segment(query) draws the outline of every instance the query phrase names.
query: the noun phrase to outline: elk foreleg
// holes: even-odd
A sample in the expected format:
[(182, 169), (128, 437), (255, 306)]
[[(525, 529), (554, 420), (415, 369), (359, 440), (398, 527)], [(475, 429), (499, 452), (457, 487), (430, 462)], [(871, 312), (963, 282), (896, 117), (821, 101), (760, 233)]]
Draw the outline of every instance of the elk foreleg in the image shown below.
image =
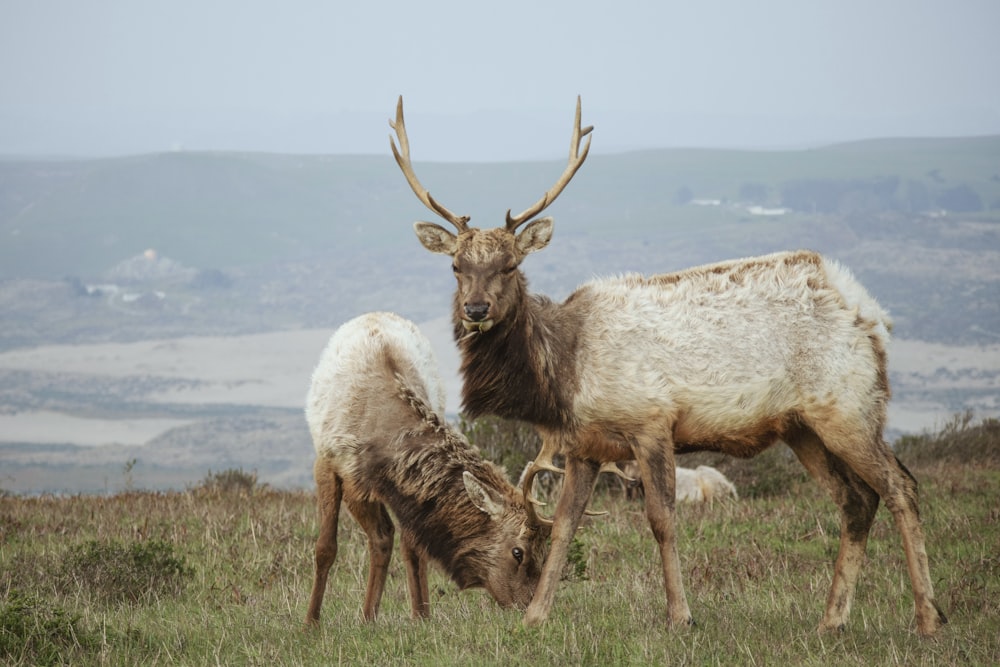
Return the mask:
[(343, 492), (342, 482), (327, 461), (321, 457), (314, 463), (314, 475), (317, 486), (317, 501), (320, 518), (320, 530), (315, 549), (315, 576), (306, 619), (306, 625), (317, 625), (328, 579), (328, 575), (337, 555), (337, 538), (339, 514)]
[(687, 603), (677, 548), (675, 506), (676, 496), (675, 463), (672, 443), (669, 439), (637, 438), (636, 458), (644, 485), (646, 514), (653, 534), (658, 544), (661, 558), (667, 602), (668, 620), (674, 626), (694, 625), (694, 622)]
[(367, 536), (370, 561), (366, 592), (362, 613), (365, 621), (372, 621), (377, 615), (386, 580), (394, 542), (394, 526), (385, 506), (377, 502), (352, 502), (348, 500), (348, 509), (361, 526)]
[(551, 536), (551, 546), (532, 600), (527, 609), (524, 619), (525, 626), (538, 626), (547, 619), (554, 601), (555, 591), (567, 561), (569, 548), (591, 495), (598, 475), (599, 465), (567, 454), (566, 460), (564, 485), (554, 515)]
[(407, 574), (408, 586), (411, 603), (411, 613), (413, 618), (425, 618), (429, 616), (429, 592), (427, 576), (427, 559), (417, 547), (413, 544), (411, 539), (404, 531), (401, 548)]

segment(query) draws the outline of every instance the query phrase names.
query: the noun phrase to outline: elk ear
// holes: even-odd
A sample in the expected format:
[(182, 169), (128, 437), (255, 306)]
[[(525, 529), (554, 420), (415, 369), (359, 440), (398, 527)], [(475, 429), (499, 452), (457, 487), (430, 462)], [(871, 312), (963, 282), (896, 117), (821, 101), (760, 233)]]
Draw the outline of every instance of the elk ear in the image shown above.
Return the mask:
[(498, 519), (503, 513), (504, 508), (502, 500), (498, 499), (492, 491), (479, 482), (469, 471), (463, 471), (463, 481), (467, 492), (471, 500), (476, 507), (494, 519)]
[(432, 252), (441, 254), (454, 255), (456, 248), (457, 237), (446, 229), (437, 224), (426, 222), (414, 222), (414, 229), (418, 238), (424, 247)]
[(553, 230), (553, 218), (549, 217), (544, 217), (531, 222), (516, 236), (516, 245), (519, 251), (524, 255), (540, 250), (547, 246), (551, 239)]

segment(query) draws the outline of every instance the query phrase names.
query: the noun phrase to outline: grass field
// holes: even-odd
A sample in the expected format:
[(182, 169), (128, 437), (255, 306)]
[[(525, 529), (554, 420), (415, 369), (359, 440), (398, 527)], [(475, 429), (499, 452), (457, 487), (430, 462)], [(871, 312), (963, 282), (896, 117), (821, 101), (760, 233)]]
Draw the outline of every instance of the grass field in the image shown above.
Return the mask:
[(597, 493), (592, 505), (611, 514), (587, 520), (548, 624), (525, 630), (519, 612), (499, 609), (483, 591), (461, 591), (433, 569), (431, 619), (411, 621), (402, 563), (395, 557), (378, 621), (364, 625), (359, 614), (367, 568), (364, 537), (352, 519), (342, 516), (339, 558), (333, 570), (319, 629), (303, 630), (317, 526), (313, 492), (274, 491), (238, 470), (215, 474), (188, 491), (164, 494), (129, 492), (110, 496), (0, 497), (0, 660), (6, 664), (157, 665), (173, 664), (572, 665), (662, 664), (815, 665), (996, 665), (1000, 656), (1000, 422), (989, 420), (980, 424), (956, 421), (936, 436), (904, 440), (896, 446), (921, 483), (922, 511), (937, 599), (951, 621), (935, 639), (921, 639), (914, 631), (910, 586), (897, 531), (884, 507), (876, 519), (850, 623), (844, 633), (820, 635), (815, 631), (824, 607), (840, 527), (834, 506), (810, 480), (785, 470), (780, 449), (754, 467), (758, 478), (769, 470), (783, 479), (756, 479), (731, 471), (744, 497), (736, 503), (680, 507), (680, 552), (687, 593), (697, 627), (667, 628), (660, 563), (641, 506), (612, 490)]

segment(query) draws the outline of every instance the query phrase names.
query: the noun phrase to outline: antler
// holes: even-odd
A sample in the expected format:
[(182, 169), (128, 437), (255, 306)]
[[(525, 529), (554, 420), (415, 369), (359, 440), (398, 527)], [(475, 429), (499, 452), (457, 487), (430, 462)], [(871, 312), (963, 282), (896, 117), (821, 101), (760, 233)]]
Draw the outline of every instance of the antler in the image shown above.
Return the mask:
[(540, 213), (552, 203), (569, 183), (588, 155), (592, 137), (588, 138), (581, 155), (579, 148), (580, 139), (593, 131), (593, 125), (581, 129), (581, 101), (578, 95), (576, 108), (574, 128), (571, 140), (568, 165), (556, 184), (545, 193), (535, 204), (516, 216), (512, 216), (509, 209), (506, 218), (506, 228), (513, 232), (522, 224)]
[(395, 158), (413, 192), (429, 209), (455, 226), (460, 233), (468, 230), (467, 222), (471, 219), (466, 215), (456, 215), (437, 202), (421, 184), (414, 173), (410, 157), (408, 138), (406, 132), (403, 114), (403, 98), (399, 96), (397, 106), (395, 123), (390, 119), (389, 124), (396, 133), (399, 140), (399, 150), (391, 134), (390, 136), (390, 144)]
[[(533, 496), (532, 487), (535, 475), (543, 471), (548, 471), (560, 474), (565, 474), (565, 470), (558, 467), (553, 463), (553, 456), (557, 453), (553, 448), (555, 441), (544, 441), (542, 449), (534, 461), (532, 461), (522, 476), (522, 490), (529, 521), (537, 525), (544, 525), (551, 526), (553, 521), (537, 514), (534, 507), (546, 505)], [(629, 482), (635, 481), (619, 469), (615, 463), (605, 462), (597, 473), (614, 473)], [(599, 516), (607, 514), (607, 511), (596, 512), (589, 510), (585, 510), (585, 514), (592, 516)]]
[(534, 497), (532, 491), (534, 476), (545, 470), (564, 475), (566, 470), (556, 467), (552, 460), (555, 453), (553, 447), (556, 441), (552, 440), (544, 440), (542, 449), (525, 472), (522, 479), (522, 491), (525, 501), (525, 505), (529, 521), (537, 525), (552, 526), (552, 520), (542, 517), (536, 513), (535, 506), (541, 506), (545, 504)]

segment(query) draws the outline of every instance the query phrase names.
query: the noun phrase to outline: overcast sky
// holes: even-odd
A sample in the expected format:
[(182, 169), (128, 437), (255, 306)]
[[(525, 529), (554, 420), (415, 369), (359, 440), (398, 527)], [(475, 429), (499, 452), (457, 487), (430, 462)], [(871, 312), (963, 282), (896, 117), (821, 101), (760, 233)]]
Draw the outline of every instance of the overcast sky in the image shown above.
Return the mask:
[(595, 124), (594, 151), (670, 146), (788, 147), (877, 136), (942, 136), (1000, 133), (1000, 2), (993, 0), (694, 1), (509, 0), (481, 3), (468, 0), (353, 0), (160, 0), (0, 0), (0, 154), (112, 155), (176, 149), (388, 154), (388, 120), (398, 95), (404, 94), (414, 160), (485, 160), (560, 157), (565, 153), (576, 94), (583, 96), (584, 123)]

